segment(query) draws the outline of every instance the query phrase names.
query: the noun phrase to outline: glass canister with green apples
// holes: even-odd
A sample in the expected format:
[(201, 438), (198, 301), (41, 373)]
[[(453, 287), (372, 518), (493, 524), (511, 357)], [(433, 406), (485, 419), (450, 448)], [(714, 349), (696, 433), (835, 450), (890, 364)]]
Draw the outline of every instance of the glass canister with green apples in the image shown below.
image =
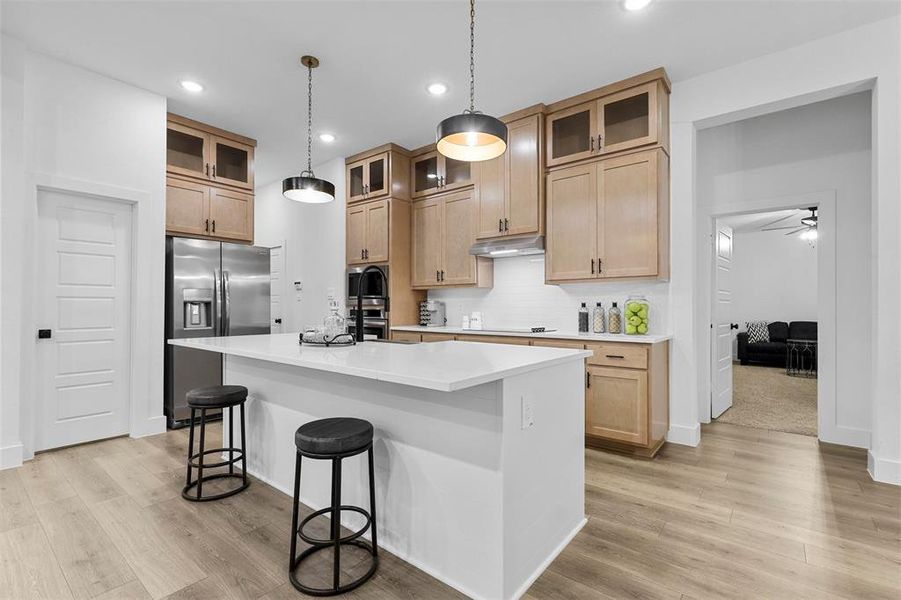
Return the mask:
[(626, 300), (624, 313), (625, 333), (629, 335), (643, 335), (648, 333), (649, 327), (649, 302), (645, 296), (633, 296)]

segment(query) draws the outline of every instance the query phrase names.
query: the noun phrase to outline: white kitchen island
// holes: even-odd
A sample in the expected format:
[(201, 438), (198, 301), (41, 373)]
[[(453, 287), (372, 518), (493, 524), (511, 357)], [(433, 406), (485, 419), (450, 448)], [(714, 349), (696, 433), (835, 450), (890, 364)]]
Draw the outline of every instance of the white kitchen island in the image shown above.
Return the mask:
[[(224, 382), (248, 387), (247, 416), (248, 472), (288, 494), (292, 493), (295, 455), (294, 434), (299, 425), (320, 418), (350, 416), (369, 420), (375, 429), (376, 510), (380, 546), (475, 599), (518, 599), (584, 524), (584, 361), (590, 351), (456, 342), (407, 345), (375, 342), (340, 348), (299, 346), (296, 333), (174, 340), (168, 343), (224, 354)], [(329, 461), (304, 460), (301, 501), (315, 509), (329, 505)], [(368, 508), (366, 457), (344, 460), (342, 502)], [(347, 514), (345, 526), (360, 527), (353, 514)]]

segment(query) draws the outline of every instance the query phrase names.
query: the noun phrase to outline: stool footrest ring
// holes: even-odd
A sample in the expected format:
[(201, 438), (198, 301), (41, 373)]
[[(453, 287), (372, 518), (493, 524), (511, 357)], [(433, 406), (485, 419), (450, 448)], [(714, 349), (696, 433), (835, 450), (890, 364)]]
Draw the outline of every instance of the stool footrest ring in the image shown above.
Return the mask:
[(187, 500), (198, 502), (203, 502), (221, 499), (234, 495), (250, 486), (250, 480), (234, 489), (210, 496), (205, 495), (199, 498), (195, 495), (190, 494), (189, 490), (196, 487), (201, 480), (205, 485), (209, 481), (217, 479), (234, 478), (243, 480), (243, 474), (239, 473), (217, 473), (219, 474), (207, 475), (191, 483), (184, 486), (182, 492), (182, 497)]
[[(324, 539), (314, 538), (304, 533), (303, 529), (314, 518), (331, 513), (333, 510), (330, 506), (313, 512), (301, 521), (298, 527), (297, 534), (302, 540), (314, 546), (334, 546), (334, 539)], [(361, 529), (338, 539), (342, 545), (357, 539), (365, 533), (371, 526), (371, 514), (358, 506), (341, 505), (339, 510), (355, 512), (365, 516), (366, 522)]]
[(235, 464), (241, 460), (243, 460), (243, 451), (239, 448), (215, 448), (189, 456), (188, 463), (192, 468), (200, 468), (200, 465), (196, 462), (201, 455), (206, 456), (206, 455), (227, 452), (233, 452), (235, 458), (228, 460), (222, 459), (222, 461), (214, 463), (203, 463), (203, 469), (214, 468)]
[(292, 557), (291, 569), (289, 571), (289, 579), (294, 588), (306, 594), (314, 596), (330, 596), (342, 594), (357, 588), (373, 576), (379, 564), (379, 558), (369, 543), (361, 540), (353, 540), (346, 543), (342, 542), (342, 546), (352, 545), (366, 550), (372, 557), (372, 563), (368, 571), (358, 578), (346, 584), (328, 588), (313, 588), (305, 585), (297, 579), (296, 572), (301, 562), (313, 554), (322, 550), (334, 548), (334, 544), (313, 546), (303, 551), (296, 559)]

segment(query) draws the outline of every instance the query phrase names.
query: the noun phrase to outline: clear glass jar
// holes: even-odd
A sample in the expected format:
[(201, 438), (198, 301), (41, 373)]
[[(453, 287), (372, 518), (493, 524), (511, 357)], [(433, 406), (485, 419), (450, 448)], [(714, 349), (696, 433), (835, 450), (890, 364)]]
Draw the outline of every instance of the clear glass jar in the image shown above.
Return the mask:
[(605, 322), (605, 312), (601, 302), (597, 302), (593, 314), (593, 333), (604, 333), (606, 329)]
[(343, 316), (339, 314), (339, 308), (337, 303), (333, 302), (330, 306), (331, 313), (326, 316), (323, 322), (325, 335), (330, 338), (347, 333), (346, 320)]
[(622, 333), (622, 313), (616, 302), (613, 302), (611, 307), (608, 311), (607, 328), (609, 333), (614, 334), (618, 334)]
[(636, 295), (627, 299), (625, 303), (625, 313), (624, 317), (625, 325), (625, 333), (629, 335), (644, 335), (648, 333), (649, 327), (649, 303), (646, 297), (641, 295)]

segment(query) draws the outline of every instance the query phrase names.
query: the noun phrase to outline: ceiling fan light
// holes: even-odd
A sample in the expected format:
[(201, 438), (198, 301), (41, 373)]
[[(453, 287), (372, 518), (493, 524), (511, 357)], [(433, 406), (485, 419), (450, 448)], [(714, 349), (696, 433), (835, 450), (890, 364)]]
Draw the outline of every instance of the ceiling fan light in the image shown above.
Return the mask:
[(306, 203), (315, 204), (327, 203), (335, 200), (335, 187), (331, 182), (314, 177), (305, 176), (301, 175), (284, 179), (282, 187), (284, 197), (290, 200)]
[(445, 119), (438, 124), (436, 137), (437, 141), (437, 150), (443, 155), (452, 159), (468, 162), (476, 162), (488, 160), (498, 157), (506, 151), (508, 133), (506, 124), (494, 117), (478, 113), (462, 113)]

